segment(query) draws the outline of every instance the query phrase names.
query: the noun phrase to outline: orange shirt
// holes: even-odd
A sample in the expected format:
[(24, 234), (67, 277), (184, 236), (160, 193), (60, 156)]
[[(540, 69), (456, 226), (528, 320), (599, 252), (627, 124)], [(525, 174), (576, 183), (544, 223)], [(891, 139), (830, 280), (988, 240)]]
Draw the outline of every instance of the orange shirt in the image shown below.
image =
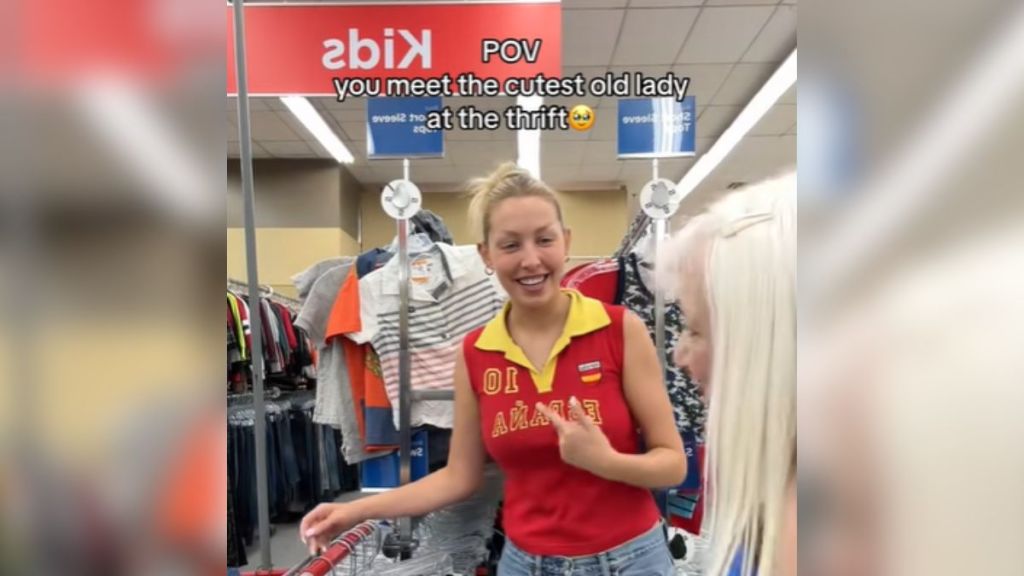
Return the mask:
[[(344, 349), (360, 433), (367, 451), (389, 451), (397, 448), (398, 436), (393, 424), (392, 407), (387, 395), (376, 354), (368, 344), (358, 344), (344, 337), (342, 343)], [(329, 316), (325, 336), (326, 340), (361, 331), (359, 284), (356, 266), (352, 266), (341, 287)]]

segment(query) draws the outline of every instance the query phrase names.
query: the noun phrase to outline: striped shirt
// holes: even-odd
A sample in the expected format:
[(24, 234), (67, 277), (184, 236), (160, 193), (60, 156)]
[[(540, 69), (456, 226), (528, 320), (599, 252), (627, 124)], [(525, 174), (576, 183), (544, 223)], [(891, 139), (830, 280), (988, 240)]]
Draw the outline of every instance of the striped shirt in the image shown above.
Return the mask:
[[(487, 275), (475, 246), (454, 247), (438, 242), (429, 252), (411, 258), (409, 341), (411, 365), (411, 387), (415, 390), (451, 390), (456, 354), (465, 335), (490, 321), (503, 306), (506, 296), (495, 277)], [(398, 259), (394, 258), (387, 264), (359, 281), (361, 331), (348, 336), (358, 343), (369, 342), (379, 355), (384, 384), (394, 410), (393, 416), (398, 429), (399, 383), (399, 304)], [(412, 404), (412, 426), (430, 425), (452, 429), (454, 404), (450, 401), (419, 401)]]

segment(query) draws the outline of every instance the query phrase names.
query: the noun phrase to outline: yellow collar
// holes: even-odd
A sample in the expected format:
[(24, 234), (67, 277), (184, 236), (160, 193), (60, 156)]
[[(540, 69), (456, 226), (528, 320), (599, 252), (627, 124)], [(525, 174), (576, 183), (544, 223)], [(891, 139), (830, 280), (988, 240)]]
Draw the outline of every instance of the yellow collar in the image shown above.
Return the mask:
[(568, 345), (572, 338), (590, 333), (610, 325), (611, 321), (601, 301), (585, 297), (576, 291), (563, 289), (562, 292), (568, 295), (571, 299), (569, 312), (561, 334), (551, 350), (546, 365), (540, 370), (533, 366), (520, 347), (512, 338), (509, 333), (506, 320), (511, 302), (506, 302), (502, 311), (488, 323), (475, 344), (476, 349), (488, 351), (503, 352), (506, 359), (530, 371), (538, 391), (542, 393), (551, 391), (557, 357)]

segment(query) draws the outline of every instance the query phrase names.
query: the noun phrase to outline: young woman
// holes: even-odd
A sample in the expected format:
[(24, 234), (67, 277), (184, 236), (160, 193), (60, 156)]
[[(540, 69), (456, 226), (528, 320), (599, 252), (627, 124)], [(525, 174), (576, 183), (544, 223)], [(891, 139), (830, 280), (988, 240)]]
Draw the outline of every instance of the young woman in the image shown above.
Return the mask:
[(677, 280), (676, 292), (688, 324), (676, 350), (676, 359), (701, 385), (709, 404), (707, 466), (712, 546), (706, 572), (709, 576), (739, 575), (778, 576), (796, 575), (796, 259), (797, 223), (795, 174), (731, 194), (694, 219), (675, 235), (662, 263), (666, 278)]
[(422, 515), (469, 497), (479, 486), (488, 454), (505, 473), (504, 527), (508, 538), (499, 566), (499, 576), (566, 574), (670, 575), (675, 573), (650, 488), (676, 486), (685, 478), (686, 464), (655, 349), (642, 322), (621, 307), (606, 305), (558, 287), (572, 241), (554, 191), (526, 171), (506, 163), (488, 178), (474, 181), (471, 209), (480, 236), (479, 253), (510, 297), (503, 311), (485, 326), (466, 336), (455, 367), (455, 421), (447, 467), (405, 487), (349, 503), (320, 505), (305, 517), (299, 531), (312, 551), (324, 546), (333, 536), (365, 519)]

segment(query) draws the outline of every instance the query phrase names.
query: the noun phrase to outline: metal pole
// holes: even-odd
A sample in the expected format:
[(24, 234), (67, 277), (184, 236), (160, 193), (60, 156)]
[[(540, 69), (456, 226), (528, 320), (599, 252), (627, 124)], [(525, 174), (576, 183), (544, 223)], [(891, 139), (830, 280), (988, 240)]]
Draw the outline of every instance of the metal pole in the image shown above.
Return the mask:
[[(408, 249), (408, 221), (400, 218), (397, 222), (399, 268), (400, 310), (399, 320), (400, 338), (399, 363), (400, 407), (400, 485), (404, 486), (411, 481), (411, 403), (412, 399), (409, 321), (410, 289), (410, 269)], [(399, 535), (402, 545), (409, 543), (412, 535), (411, 518), (405, 517), (399, 519)], [(403, 176), (406, 181), (409, 177), (409, 159), (403, 159)]]
[(244, 204), (244, 223), (248, 287), (250, 308), (250, 324), (252, 336), (251, 360), (254, 383), (254, 411), (258, 520), (258, 534), (260, 545), (260, 569), (267, 570), (271, 569), (271, 560), (266, 445), (266, 435), (263, 376), (262, 318), (260, 305), (255, 233), (255, 208), (249, 111), (245, 57), (244, 0), (234, 0), (233, 5), (236, 74), (238, 94), (238, 115), (241, 173)]
[[(655, 260), (654, 273), (654, 284), (653, 288), (655, 295), (655, 342), (659, 360), (662, 366), (663, 374), (667, 367), (665, 334), (665, 310), (664, 293), (660, 287), (659, 270), (658, 272), (662, 248), (662, 240), (665, 234), (666, 224), (665, 218), (655, 218), (653, 225)], [(652, 160), (653, 179), (657, 180), (659, 176), (658, 165), (658, 158)]]

